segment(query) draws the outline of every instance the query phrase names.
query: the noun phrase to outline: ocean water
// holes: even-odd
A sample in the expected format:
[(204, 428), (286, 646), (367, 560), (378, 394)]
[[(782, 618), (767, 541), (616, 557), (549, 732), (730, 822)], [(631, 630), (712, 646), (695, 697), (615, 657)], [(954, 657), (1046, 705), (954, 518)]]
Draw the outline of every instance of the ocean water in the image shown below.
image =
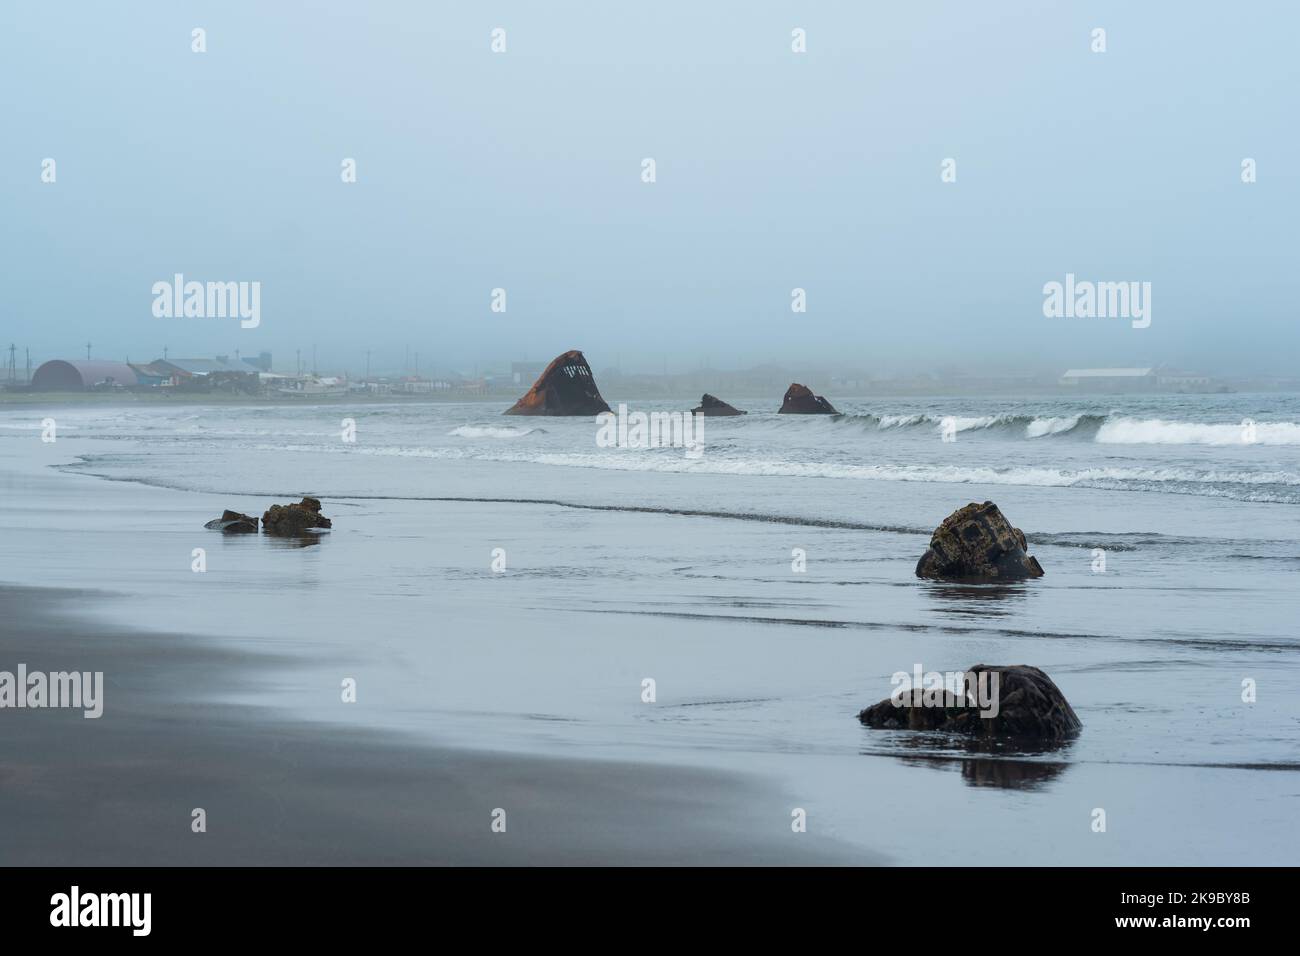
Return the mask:
[[(750, 416), (705, 421), (703, 450), (600, 448), (592, 419), (502, 418), (506, 403), (8, 407), (0, 410), (0, 581), (95, 588), (109, 595), (93, 611), (140, 629), (177, 630), (248, 651), (289, 655), (299, 666), (254, 669), (246, 685), (178, 689), (246, 707), (274, 706), (323, 723), (362, 723), (467, 748), (718, 767), (761, 779), (775, 827), (789, 829), (791, 807), (807, 809), (810, 828), (899, 862), (935, 862), (935, 853), (988, 863), (1291, 863), (1300, 847), (1292, 822), (1300, 795), (1300, 600), (1300, 396), (1236, 395), (833, 400), (840, 417), (775, 416), (775, 402), (733, 401)], [(973, 751), (960, 740), (862, 728), (855, 712), (889, 695), (895, 671), (955, 670), (977, 663), (1039, 665), (1055, 679), (1085, 724), (1079, 738), (1056, 749)], [(990, 499), (1022, 530), (1047, 573), (1039, 580), (997, 588), (918, 581), (912, 571), (935, 525), (963, 503)], [(201, 526), (225, 507), (254, 512), (304, 493), (321, 497), (335, 529), (308, 544), (215, 535)], [(632, 411), (682, 410), (690, 403), (627, 403)], [(357, 680), (357, 704), (340, 704), (340, 679)], [(57, 442), (40, 441), (45, 417), (56, 419)], [(206, 550), (207, 571), (192, 571), (193, 548)]]

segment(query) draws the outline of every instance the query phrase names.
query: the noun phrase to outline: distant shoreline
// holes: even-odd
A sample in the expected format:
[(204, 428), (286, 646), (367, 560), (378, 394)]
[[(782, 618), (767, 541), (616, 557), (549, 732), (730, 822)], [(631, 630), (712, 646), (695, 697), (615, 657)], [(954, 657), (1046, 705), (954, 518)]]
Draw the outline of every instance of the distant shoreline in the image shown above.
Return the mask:
[[(109, 406), (120, 405), (175, 406), (200, 405), (274, 405), (278, 406), (423, 404), (434, 405), (497, 404), (509, 406), (522, 392), (496, 392), (479, 396), (393, 393), (379, 394), (363, 392), (335, 394), (324, 393), (296, 395), (271, 394), (256, 396), (219, 393), (156, 393), (143, 391), (65, 392), (0, 391), (0, 407), (33, 407), (77, 405)], [(930, 399), (973, 398), (1014, 401), (1038, 398), (1053, 400), (1128, 400), (1161, 397), (1205, 397), (1258, 394), (1295, 394), (1296, 390), (1283, 388), (1260, 388), (1228, 392), (1170, 391), (1080, 391), (1062, 388), (1025, 389), (1014, 392), (951, 389), (947, 391), (887, 389), (865, 393), (859, 391), (839, 392), (820, 386), (817, 387), (835, 401), (867, 401), (887, 399)], [(659, 392), (633, 389), (609, 399), (610, 403), (668, 401), (698, 403), (700, 391)], [(763, 411), (756, 403), (769, 403), (774, 413), (781, 405), (781, 392), (759, 393), (716, 388), (728, 401), (750, 405), (749, 411)]]
[(206, 405), (278, 405), (283, 406), (329, 404), (347, 405), (358, 404), (470, 404), (500, 402), (507, 404), (515, 400), (504, 395), (441, 397), (427, 394), (407, 395), (399, 393), (378, 395), (369, 393), (278, 395), (269, 394), (257, 396), (220, 393), (178, 393), (160, 394), (142, 391), (121, 390), (100, 392), (42, 392), (0, 391), (0, 404), (12, 407), (80, 404), (106, 406), (132, 404), (163, 406)]

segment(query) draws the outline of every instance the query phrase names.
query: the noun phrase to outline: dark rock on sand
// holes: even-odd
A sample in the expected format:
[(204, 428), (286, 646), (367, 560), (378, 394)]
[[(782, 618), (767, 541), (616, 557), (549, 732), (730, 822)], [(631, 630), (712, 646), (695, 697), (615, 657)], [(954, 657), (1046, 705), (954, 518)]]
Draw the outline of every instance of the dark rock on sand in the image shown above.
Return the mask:
[(740, 410), (706, 392), (702, 397), (700, 406), (692, 410), (692, 414), (702, 414), (706, 416), (731, 416), (746, 415), (746, 411)]
[(218, 530), (224, 533), (258, 533), (258, 518), (229, 510), (225, 510), (220, 518), (207, 522), (204, 527), (211, 530)]
[(802, 384), (792, 383), (785, 394), (779, 413), (786, 414), (838, 414), (837, 410), (823, 397), (814, 395), (812, 391)]
[(923, 578), (976, 583), (994, 583), (1041, 577), (1044, 573), (1038, 561), (1027, 553), (1027, 543), (1023, 533), (1011, 525), (994, 503), (987, 501), (982, 504), (970, 503), (947, 517), (933, 533), (929, 548), (916, 565), (916, 575)]
[(528, 392), (503, 414), (512, 415), (591, 416), (612, 410), (598, 392), (591, 369), (581, 351), (570, 350), (555, 358), (547, 367)]
[[(1083, 725), (1055, 683), (1040, 668), (1024, 665), (989, 665), (979, 664), (967, 669), (970, 688), (976, 686), (982, 672), (996, 673), (998, 682), (995, 699), (996, 715), (981, 717), (981, 708), (974, 699), (945, 692), (940, 693), (942, 706), (921, 706), (918, 690), (904, 691), (898, 697), (901, 707), (892, 696), (861, 711), (858, 716), (863, 724), (875, 728), (959, 733), (987, 739), (1062, 740), (1076, 735)], [(984, 686), (993, 691), (991, 675)]]
[(329, 529), (332, 525), (329, 519), (320, 514), (321, 505), (320, 500), (305, 496), (300, 503), (284, 505), (273, 505), (263, 514), (262, 521), (264, 531), (269, 534), (291, 536), (302, 535), (313, 529)]

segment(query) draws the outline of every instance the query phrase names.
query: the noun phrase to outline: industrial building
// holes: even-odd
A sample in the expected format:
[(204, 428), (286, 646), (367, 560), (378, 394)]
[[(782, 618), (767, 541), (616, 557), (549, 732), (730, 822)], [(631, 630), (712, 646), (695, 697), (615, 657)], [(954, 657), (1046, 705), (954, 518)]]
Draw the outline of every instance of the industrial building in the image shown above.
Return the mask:
[(255, 391), (259, 386), (262, 373), (257, 362), (265, 361), (269, 365), (269, 352), (257, 359), (230, 363), (224, 356), (213, 359), (157, 359), (147, 364), (141, 364), (95, 360), (51, 360), (40, 365), (33, 374), (30, 386), (33, 391), (80, 391), (160, 387), (184, 390)]

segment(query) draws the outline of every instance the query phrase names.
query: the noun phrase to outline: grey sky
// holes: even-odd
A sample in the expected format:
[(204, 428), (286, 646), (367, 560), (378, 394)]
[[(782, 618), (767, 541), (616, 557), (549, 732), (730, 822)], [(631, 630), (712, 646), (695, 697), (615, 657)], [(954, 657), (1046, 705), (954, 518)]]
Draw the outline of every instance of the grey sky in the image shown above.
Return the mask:
[[(583, 349), (594, 364), (650, 369), (780, 362), (837, 363), (875, 369), (1174, 363), (1220, 371), (1292, 372), (1300, 343), (1296, 289), (1300, 91), (1295, 4), (962, 2), (868, 3), (375, 3), (11, 3), (0, 12), (0, 212), (4, 291), (0, 337), (32, 348), (34, 360), (82, 355), (88, 338), (98, 358), (273, 351), (280, 366), (317, 343), (322, 367), (400, 364), (405, 345), (443, 368)], [(179, 272), (194, 280), (260, 280), (262, 325), (243, 331), (236, 320), (153, 318), (150, 286)], [(1151, 281), (1153, 324), (1043, 317), (1041, 286), (1070, 272), (1082, 279)], [(808, 313), (790, 312), (790, 289), (807, 289)], [(489, 312), (492, 288), (507, 288), (508, 312)], [(1241, 183), (1242, 158), (1258, 161), (1258, 183)], [(806, 28), (808, 53), (791, 53), (792, 28)], [(344, 157), (358, 161), (358, 183), (339, 181)], [(207, 29), (207, 53), (191, 53), (192, 28)], [(492, 28), (506, 28), (507, 53), (490, 52)], [(1106, 28), (1107, 53), (1090, 52), (1092, 28)], [(957, 183), (939, 181), (944, 158), (957, 159)], [(57, 160), (57, 183), (40, 182), (43, 158)], [(657, 160), (657, 183), (641, 182), (642, 158)]]

